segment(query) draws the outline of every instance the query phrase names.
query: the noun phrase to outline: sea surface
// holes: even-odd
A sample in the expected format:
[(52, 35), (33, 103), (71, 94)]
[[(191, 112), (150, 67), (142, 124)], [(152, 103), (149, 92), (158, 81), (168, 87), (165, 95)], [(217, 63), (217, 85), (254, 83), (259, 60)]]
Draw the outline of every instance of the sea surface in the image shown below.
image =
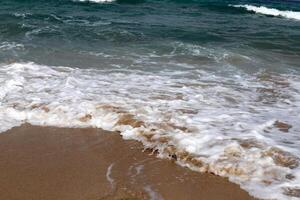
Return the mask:
[(175, 160), (178, 164), (200, 172), (209, 172), (225, 177), (238, 184), (253, 196), (264, 199), (293, 200), (300, 199), (300, 1), (245, 0), (241, 1), (220, 0), (39, 0), (1, 0), (0, 5), (0, 131), (3, 132), (13, 127), (26, 123), (37, 125), (67, 127), (95, 127), (118, 132), (126, 139), (134, 139), (142, 142), (146, 148), (151, 149), (161, 157)]

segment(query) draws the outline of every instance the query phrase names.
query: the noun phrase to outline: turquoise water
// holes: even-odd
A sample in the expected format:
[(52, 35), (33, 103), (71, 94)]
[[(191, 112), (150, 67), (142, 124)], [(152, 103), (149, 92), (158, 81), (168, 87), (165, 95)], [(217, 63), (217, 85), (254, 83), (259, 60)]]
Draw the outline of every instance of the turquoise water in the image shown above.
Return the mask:
[[(286, 10), (300, 11), (299, 1), (245, 1), (207, 1), (202, 0), (168, 1), (139, 1), (118, 1), (111, 3), (78, 2), (69, 0), (31, 1), (2, 0), (0, 10), (0, 42), (21, 44), (25, 47), (21, 49), (16, 48), (7, 50), (0, 55), (0, 61), (5, 62), (10, 60), (23, 61), (32, 61), (45, 64), (84, 67), (82, 66), (99, 67), (99, 62), (109, 64), (116, 62), (106, 58), (86, 55), (90, 52), (96, 53), (101, 52), (109, 55), (130, 57), (134, 54), (143, 56), (156, 51), (158, 55), (172, 53), (174, 42), (190, 43), (203, 46), (216, 51), (220, 49), (241, 53), (246, 56), (253, 56), (263, 61), (253, 64), (251, 68), (273, 65), (274, 59), (291, 68), (296, 67), (299, 62), (300, 46), (300, 21), (287, 19), (282, 17), (273, 17), (249, 12), (242, 8), (235, 8), (227, 5), (248, 4)], [(129, 58), (125, 58), (123, 62), (128, 62)]]
[(161, 157), (169, 159), (176, 157), (178, 164), (200, 172), (209, 172), (226, 177), (238, 184), (253, 196), (265, 199), (300, 199), (300, 41), (300, 1), (273, 1), (161, 0), (119, 0), (107, 2), (96, 0), (1, 0), (0, 8), (0, 133), (23, 123), (47, 126), (72, 127), (93, 127), (120, 132), (124, 139), (134, 139), (143, 143), (145, 147), (156, 149)]

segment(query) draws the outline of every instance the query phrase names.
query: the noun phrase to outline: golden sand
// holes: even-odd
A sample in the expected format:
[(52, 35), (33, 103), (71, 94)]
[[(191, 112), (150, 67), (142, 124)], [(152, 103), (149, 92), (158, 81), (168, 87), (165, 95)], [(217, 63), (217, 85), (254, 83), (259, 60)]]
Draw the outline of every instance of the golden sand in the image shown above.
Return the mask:
[(246, 192), (240, 189), (238, 185), (230, 183), (227, 179), (206, 173), (202, 174), (179, 166), (170, 160), (157, 159), (156, 155), (143, 150), (143, 146), (135, 141), (127, 141), (122, 139), (119, 134), (91, 128), (82, 129), (46, 127), (24, 125), (0, 134), (0, 200), (76, 200), (143, 199), (188, 200), (254, 200)]

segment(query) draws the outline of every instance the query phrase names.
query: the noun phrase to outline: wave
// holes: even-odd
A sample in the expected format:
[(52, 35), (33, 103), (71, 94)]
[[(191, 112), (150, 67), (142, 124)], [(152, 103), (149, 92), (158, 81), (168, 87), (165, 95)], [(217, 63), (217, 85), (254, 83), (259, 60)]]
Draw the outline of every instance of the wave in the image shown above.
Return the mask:
[(0, 133), (27, 122), (34, 125), (68, 127), (93, 127), (120, 132), (124, 139), (134, 139), (142, 142), (146, 148), (151, 149), (161, 157), (175, 160), (179, 164), (200, 172), (209, 172), (226, 177), (238, 184), (254, 196), (266, 199), (291, 199), (299, 194), (300, 179), (299, 175), (300, 155), (299, 149), (300, 141), (297, 137), (300, 127), (298, 120), (300, 111), (300, 76), (275, 75), (262, 73), (251, 76), (236, 72), (234, 76), (230, 77), (221, 76), (212, 72), (203, 71), (198, 69), (172, 72), (163, 70), (159, 73), (120, 70), (80, 69), (64, 67), (54, 67), (32, 63), (13, 63), (8, 65), (3, 64), (0, 69)]
[(114, 0), (74, 0), (73, 1), (82, 2), (86, 2), (101, 3), (110, 3), (116, 1)]
[(278, 10), (274, 8), (269, 8), (262, 6), (244, 5), (230, 5), (237, 8), (244, 8), (249, 11), (253, 11), (253, 12), (262, 14), (272, 16), (278, 16), (291, 19), (300, 20), (300, 12), (290, 11), (284, 11)]
[(3, 42), (1, 43), (0, 44), (0, 50), (5, 51), (9, 50), (13, 50), (24, 49), (24, 45), (23, 44), (19, 44), (14, 42)]

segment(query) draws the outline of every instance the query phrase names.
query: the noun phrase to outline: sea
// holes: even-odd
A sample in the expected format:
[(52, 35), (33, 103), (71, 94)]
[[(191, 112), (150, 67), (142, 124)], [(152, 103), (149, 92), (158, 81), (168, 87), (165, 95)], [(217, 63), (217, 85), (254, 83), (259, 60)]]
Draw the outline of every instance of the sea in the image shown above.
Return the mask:
[(0, 133), (25, 123), (42, 126), (71, 127), (95, 127), (119, 133), (125, 139), (132, 139), (142, 142), (146, 149), (150, 149), (161, 158), (174, 160), (177, 164), (199, 172), (207, 172), (224, 177), (237, 184), (251, 195), (261, 199), (293, 200), (300, 199), (300, 0), (120, 0), (0, 0)]

